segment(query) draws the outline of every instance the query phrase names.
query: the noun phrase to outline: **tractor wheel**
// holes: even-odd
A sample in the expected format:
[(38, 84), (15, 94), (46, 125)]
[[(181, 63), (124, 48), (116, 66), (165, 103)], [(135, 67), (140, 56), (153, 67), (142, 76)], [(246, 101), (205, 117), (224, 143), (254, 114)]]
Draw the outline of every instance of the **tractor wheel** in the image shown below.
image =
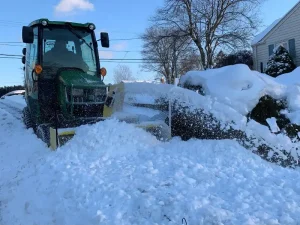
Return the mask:
[(49, 126), (45, 125), (40, 125), (37, 127), (36, 134), (37, 132), (37, 137), (41, 139), (41, 140), (47, 144), (47, 146), (50, 146), (50, 135)]
[(22, 115), (23, 121), (27, 129), (32, 128), (33, 126), (31, 116), (31, 114), (28, 107), (25, 107), (23, 110), (23, 117)]

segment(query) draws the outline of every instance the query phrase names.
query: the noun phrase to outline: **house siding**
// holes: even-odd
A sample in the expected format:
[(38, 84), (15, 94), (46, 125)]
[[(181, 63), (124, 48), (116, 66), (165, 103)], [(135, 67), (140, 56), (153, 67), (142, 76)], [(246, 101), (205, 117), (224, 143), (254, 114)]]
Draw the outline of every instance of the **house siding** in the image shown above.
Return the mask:
[(295, 64), (300, 67), (300, 3), (295, 9), (290, 12), (282, 21), (278, 23), (278, 25), (274, 27), (275, 28), (260, 41), (263, 43), (253, 47), (254, 59), (254, 65), (255, 65), (254, 69), (260, 72), (260, 67), (261, 61), (265, 67), (269, 59), (269, 45), (279, 43), (277, 42), (287, 41), (287, 42), (291, 39), (295, 39), (296, 57)]

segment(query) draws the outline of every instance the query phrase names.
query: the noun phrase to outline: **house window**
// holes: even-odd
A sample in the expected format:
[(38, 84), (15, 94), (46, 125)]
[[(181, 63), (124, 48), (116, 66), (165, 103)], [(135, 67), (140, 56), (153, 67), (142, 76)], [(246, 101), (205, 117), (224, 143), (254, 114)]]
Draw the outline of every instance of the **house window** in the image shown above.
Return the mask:
[(263, 62), (261, 62), (260, 65), (260, 70), (262, 74), (264, 71), (263, 66)]
[(289, 45), (287, 41), (282, 41), (284, 42), (275, 43), (275, 49), (277, 49), (277, 47), (281, 46), (279, 45), (283, 46), (289, 53)]

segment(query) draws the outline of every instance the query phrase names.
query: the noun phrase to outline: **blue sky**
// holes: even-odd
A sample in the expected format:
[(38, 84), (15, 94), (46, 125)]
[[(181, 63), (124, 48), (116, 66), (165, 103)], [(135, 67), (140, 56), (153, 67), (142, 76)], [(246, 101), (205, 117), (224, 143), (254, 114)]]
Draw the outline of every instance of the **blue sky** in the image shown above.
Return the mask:
[[(149, 24), (149, 18), (155, 11), (155, 9), (163, 4), (163, 0), (153, 0), (149, 1), (141, 0), (131, 0), (127, 1), (121, 0), (111, 0), (107, 1), (97, 0), (50, 0), (46, 1), (36, 0), (25, 1), (15, 0), (10, 0), (1, 2), (0, 13), (0, 25), (1, 29), (0, 40), (0, 54), (15, 54), (20, 55), (22, 50), (22, 43), (10, 44), (10, 46), (5, 45), (1, 45), (1, 42), (21, 42), (21, 27), (38, 18), (48, 18), (52, 20), (62, 20), (84, 22), (94, 22), (97, 27), (97, 37), (101, 31), (108, 31), (111, 39), (123, 39), (136, 37), (142, 33)], [(141, 58), (140, 51), (143, 43), (139, 40), (132, 40), (130, 41), (111, 41), (111, 49), (102, 49), (106, 52), (101, 52), (101, 58)], [(287, 12), (299, 1), (297, 0), (266, 0), (261, 9), (261, 17), (264, 23), (261, 29), (270, 24), (276, 19), (283, 16)], [(22, 84), (23, 76), (22, 65), (21, 60), (15, 59), (6, 59), (0, 58), (1, 71), (0, 76), (0, 86)], [(139, 79), (151, 79), (155, 74), (142, 72), (138, 64), (127, 64), (133, 70), (133, 75)], [(108, 69), (108, 73), (105, 82), (111, 82), (113, 77), (113, 70), (119, 64), (108, 62), (100, 64)], [(121, 51), (132, 51), (127, 53)]]

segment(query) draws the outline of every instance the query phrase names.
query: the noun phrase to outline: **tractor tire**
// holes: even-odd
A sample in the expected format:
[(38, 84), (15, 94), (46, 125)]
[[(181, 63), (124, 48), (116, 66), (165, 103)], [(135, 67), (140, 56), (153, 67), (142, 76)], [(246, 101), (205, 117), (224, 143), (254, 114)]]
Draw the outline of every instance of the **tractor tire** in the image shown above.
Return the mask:
[(43, 125), (40, 125), (38, 126), (36, 131), (37, 137), (41, 139), (42, 141), (46, 143), (49, 148), (50, 144), (50, 133), (49, 126), (45, 125), (41, 124)]
[(33, 128), (33, 122), (32, 124), (31, 114), (28, 107), (25, 107), (22, 112), (24, 114), (22, 115), (23, 121), (26, 127), (26, 129)]

